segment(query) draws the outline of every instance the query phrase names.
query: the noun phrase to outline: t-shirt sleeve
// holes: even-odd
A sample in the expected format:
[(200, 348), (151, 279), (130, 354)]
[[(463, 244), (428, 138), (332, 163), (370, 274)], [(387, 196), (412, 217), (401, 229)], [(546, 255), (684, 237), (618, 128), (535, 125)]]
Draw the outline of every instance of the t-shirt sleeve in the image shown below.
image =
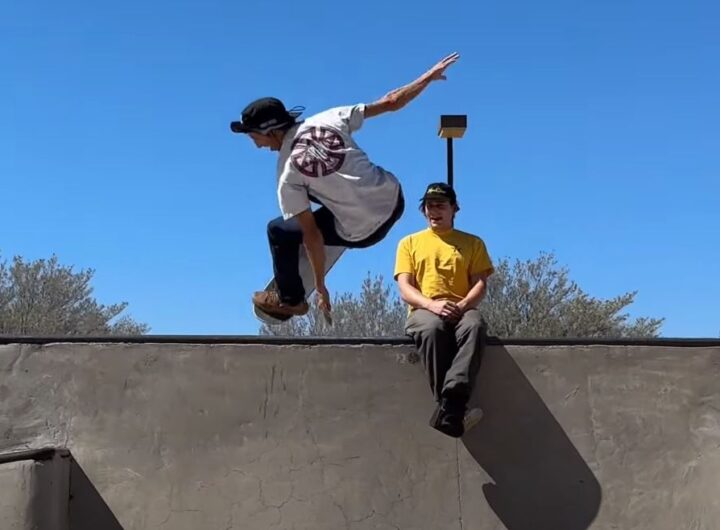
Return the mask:
[(470, 267), (470, 275), (485, 274), (489, 277), (494, 271), (494, 267), (493, 265), (485, 244), (482, 240), (478, 239), (475, 244)]
[(277, 190), (279, 205), (283, 218), (286, 220), (291, 218), (306, 210), (311, 208), (310, 202), (307, 190), (301, 179), (297, 178), (293, 170), (290, 165), (281, 176)]
[(410, 240), (407, 236), (400, 241), (397, 248), (394, 272), (393, 277), (397, 280), (398, 275), (404, 273), (415, 274), (410, 249)]
[(327, 111), (327, 117), (331, 123), (333, 125), (350, 133), (354, 132), (361, 128), (364, 122), (365, 108), (365, 104), (357, 104), (355, 105), (338, 107)]

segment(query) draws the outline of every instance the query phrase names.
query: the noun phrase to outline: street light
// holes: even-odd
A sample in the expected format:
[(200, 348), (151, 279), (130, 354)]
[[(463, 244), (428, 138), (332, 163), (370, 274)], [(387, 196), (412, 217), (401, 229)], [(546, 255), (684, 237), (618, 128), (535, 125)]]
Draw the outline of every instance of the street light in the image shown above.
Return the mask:
[(441, 115), (439, 133), (439, 137), (447, 139), (447, 182), (452, 188), (454, 179), (453, 168), (453, 138), (462, 138), (467, 127), (467, 115)]

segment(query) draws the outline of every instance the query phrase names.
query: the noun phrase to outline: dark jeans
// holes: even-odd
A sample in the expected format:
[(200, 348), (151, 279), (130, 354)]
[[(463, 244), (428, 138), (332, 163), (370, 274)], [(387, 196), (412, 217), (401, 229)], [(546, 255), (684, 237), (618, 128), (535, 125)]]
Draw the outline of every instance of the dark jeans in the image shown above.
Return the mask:
[[(273, 261), (274, 277), (283, 303), (294, 305), (303, 301), (306, 295), (299, 272), (299, 251), (303, 241), (302, 231), (298, 221), (294, 217), (288, 220), (278, 217), (268, 224), (268, 238)], [(335, 228), (335, 218), (328, 208), (324, 206), (312, 212), (316, 223), (323, 236), (325, 246), (340, 246), (348, 248), (367, 248), (383, 240), (392, 227), (403, 214), (405, 203), (401, 189), (397, 204), (390, 218), (374, 233), (366, 239), (359, 241), (346, 241), (339, 236)]]
[(470, 397), (475, 376), (480, 364), (482, 343), (481, 339), (483, 322), (480, 312), (476, 309), (471, 309), (465, 312), (457, 324), (451, 324), (430, 311), (423, 309), (416, 309), (411, 312), (406, 323), (406, 332), (413, 340), (420, 356), (433, 394), (438, 404), (443, 397), (452, 398), (464, 405)]

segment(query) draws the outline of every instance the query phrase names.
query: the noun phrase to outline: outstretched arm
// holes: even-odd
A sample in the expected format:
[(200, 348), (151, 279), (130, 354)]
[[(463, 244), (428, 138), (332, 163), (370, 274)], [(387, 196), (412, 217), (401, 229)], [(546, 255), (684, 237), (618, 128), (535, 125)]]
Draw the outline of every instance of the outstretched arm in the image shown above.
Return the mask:
[(459, 53), (453, 53), (443, 59), (426, 72), (421, 76), (411, 83), (388, 93), (384, 97), (377, 101), (366, 105), (365, 114), (365, 118), (376, 116), (386, 112), (395, 111), (399, 110), (416, 97), (433, 81), (446, 79), (445, 70), (451, 65), (457, 61), (459, 57)]

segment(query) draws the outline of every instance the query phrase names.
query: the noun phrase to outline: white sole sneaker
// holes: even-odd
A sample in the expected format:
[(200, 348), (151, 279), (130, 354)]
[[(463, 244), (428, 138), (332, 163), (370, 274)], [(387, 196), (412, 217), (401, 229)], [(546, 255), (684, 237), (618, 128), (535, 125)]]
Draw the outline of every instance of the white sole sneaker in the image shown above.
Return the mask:
[(464, 427), (464, 431), (467, 432), (477, 425), (481, 420), (483, 416), (483, 411), (478, 407), (474, 407), (469, 409), (466, 413), (464, 417), (463, 423)]

